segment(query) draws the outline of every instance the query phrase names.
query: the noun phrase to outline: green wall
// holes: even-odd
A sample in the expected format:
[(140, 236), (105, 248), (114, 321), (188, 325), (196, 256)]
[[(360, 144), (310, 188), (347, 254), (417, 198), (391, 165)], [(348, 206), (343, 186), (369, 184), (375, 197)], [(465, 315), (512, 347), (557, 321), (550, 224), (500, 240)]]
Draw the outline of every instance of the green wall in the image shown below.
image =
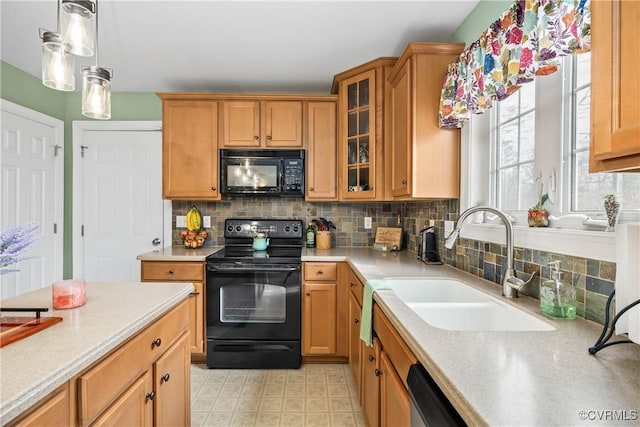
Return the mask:
[[(76, 120), (89, 120), (81, 114), (81, 95), (80, 91), (70, 92), (61, 92), (43, 86), (39, 78), (33, 76), (3, 61), (0, 61), (0, 97), (4, 99), (42, 113), (64, 121), (64, 233), (63, 274), (64, 278), (72, 278), (72, 243), (73, 163), (72, 142), (72, 122)], [(113, 92), (112, 97), (112, 120), (132, 121), (143, 120), (162, 120), (162, 106), (161, 101), (154, 93), (132, 92)], [(76, 82), (77, 87), (82, 83)]]
[(481, 0), (477, 5), (457, 29), (450, 39), (451, 42), (463, 42), (468, 45), (477, 40), (483, 31), (489, 27), (491, 23), (500, 17), (502, 13), (509, 9), (515, 0), (506, 1), (502, 0)]

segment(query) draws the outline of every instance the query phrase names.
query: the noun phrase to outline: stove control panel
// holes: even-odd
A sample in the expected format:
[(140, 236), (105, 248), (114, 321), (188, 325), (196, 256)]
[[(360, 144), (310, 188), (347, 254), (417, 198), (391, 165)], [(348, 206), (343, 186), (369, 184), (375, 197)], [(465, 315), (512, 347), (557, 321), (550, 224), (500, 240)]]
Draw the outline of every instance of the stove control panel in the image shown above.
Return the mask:
[(269, 238), (301, 238), (303, 234), (303, 222), (300, 220), (289, 220), (271, 219), (267, 220), (239, 218), (225, 220), (224, 238), (253, 238), (257, 233), (261, 232), (266, 233)]

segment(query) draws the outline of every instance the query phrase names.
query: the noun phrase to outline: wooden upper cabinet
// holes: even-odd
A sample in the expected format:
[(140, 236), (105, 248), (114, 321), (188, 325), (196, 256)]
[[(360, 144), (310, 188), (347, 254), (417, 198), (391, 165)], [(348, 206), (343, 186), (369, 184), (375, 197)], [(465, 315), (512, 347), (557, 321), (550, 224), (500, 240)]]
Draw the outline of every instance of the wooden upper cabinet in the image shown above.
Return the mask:
[(390, 89), (389, 104), (390, 128), (385, 143), (387, 177), (386, 188), (390, 199), (447, 199), (459, 197), (460, 134), (459, 129), (441, 129), (438, 125), (438, 114), (439, 102), (442, 86), (448, 65), (457, 57), (464, 48), (464, 43), (410, 43), (398, 60), (389, 77)]
[(591, 125), (590, 172), (613, 171), (640, 171), (640, 25), (640, 2), (629, 0), (598, 0), (591, 2), (591, 76)]
[(303, 148), (302, 115), (302, 101), (274, 100), (269, 101), (253, 100), (224, 100), (222, 110), (222, 137), (221, 146), (228, 148)]
[(307, 163), (306, 167), (307, 173), (305, 198), (310, 201), (337, 200), (337, 171), (336, 122), (336, 101), (332, 102), (306, 102), (306, 131)]
[(200, 100), (163, 100), (163, 181), (162, 186), (163, 198), (170, 199), (203, 200), (218, 200), (220, 196), (218, 189), (218, 156), (217, 152), (218, 120), (218, 105), (216, 101)]
[(383, 144), (388, 118), (385, 114), (385, 106), (389, 91), (386, 77), (395, 63), (396, 58), (380, 58), (334, 76), (333, 91), (339, 93), (338, 126), (338, 172), (338, 192), (340, 200), (384, 200), (384, 159)]

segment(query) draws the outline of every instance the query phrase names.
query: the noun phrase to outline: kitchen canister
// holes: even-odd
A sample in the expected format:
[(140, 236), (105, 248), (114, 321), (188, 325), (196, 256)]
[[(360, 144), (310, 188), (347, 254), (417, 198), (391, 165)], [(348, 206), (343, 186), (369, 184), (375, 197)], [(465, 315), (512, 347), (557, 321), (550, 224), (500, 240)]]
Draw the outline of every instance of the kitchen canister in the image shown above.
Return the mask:
[(317, 231), (316, 234), (316, 248), (319, 249), (330, 249), (331, 247), (331, 232), (329, 231)]
[(53, 309), (68, 309), (78, 307), (84, 305), (86, 302), (86, 282), (83, 280), (64, 280), (53, 283), (52, 288), (52, 293)]

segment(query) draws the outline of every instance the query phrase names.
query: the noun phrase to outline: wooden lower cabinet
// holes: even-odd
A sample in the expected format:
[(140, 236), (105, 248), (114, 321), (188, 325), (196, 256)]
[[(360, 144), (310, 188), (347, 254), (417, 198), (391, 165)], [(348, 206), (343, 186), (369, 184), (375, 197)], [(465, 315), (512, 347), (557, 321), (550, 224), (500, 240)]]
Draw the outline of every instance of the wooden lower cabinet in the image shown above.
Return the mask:
[(349, 364), (354, 378), (354, 382), (359, 391), (361, 390), (361, 381), (362, 349), (364, 344), (360, 339), (360, 324), (362, 308), (358, 303), (354, 294), (350, 292), (349, 305), (349, 318), (350, 322), (349, 327)]
[(155, 420), (155, 426), (190, 426), (190, 357), (188, 333), (184, 333), (179, 340), (175, 343), (155, 362), (154, 371), (154, 390), (157, 394), (154, 398)]
[(194, 289), (189, 298), (189, 322), (191, 334), (190, 339), (190, 348), (192, 359), (200, 361), (204, 360), (206, 348), (204, 308), (205, 300), (204, 284), (205, 276), (205, 262), (181, 261), (141, 261), (141, 278), (142, 282), (192, 282)]
[[(348, 355), (348, 348), (346, 328), (348, 305), (348, 289), (347, 285), (348, 267), (346, 263), (326, 262), (304, 262), (303, 267), (302, 322), (302, 354), (305, 358), (305, 361), (338, 360), (344, 361)], [(326, 357), (330, 359), (320, 359)]]
[(380, 356), (380, 369), (381, 373), (380, 377), (380, 426), (385, 427), (397, 427), (410, 426), (410, 403), (408, 393), (404, 386), (403, 382), (396, 372), (390, 359), (385, 351), (381, 351)]
[(65, 425), (70, 425), (71, 414), (70, 401), (69, 383), (67, 383), (55, 391), (41, 403), (31, 412), (16, 422), (10, 424), (11, 426), (28, 427), (55, 427)]
[(362, 371), (362, 408), (366, 423), (370, 427), (378, 427), (380, 423), (380, 383), (379, 378), (381, 374), (380, 365), (380, 343), (378, 339), (374, 337), (372, 347), (363, 346)]
[(153, 426), (153, 402), (149, 399), (149, 394), (153, 387), (151, 370), (147, 370), (125, 391), (103, 415), (99, 417), (93, 425), (94, 427), (121, 426)]

